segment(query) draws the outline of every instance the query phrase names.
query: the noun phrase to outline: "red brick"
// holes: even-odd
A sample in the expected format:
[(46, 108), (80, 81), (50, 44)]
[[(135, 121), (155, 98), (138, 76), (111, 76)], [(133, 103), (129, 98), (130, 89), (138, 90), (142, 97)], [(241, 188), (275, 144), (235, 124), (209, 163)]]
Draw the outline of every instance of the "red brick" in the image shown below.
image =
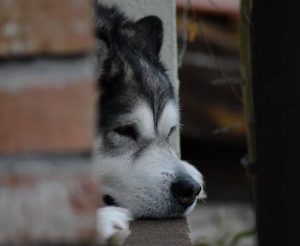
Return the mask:
[(15, 55), (30, 55), (39, 53), (48, 54), (71, 54), (89, 51), (94, 48), (93, 22), (92, 20), (91, 1), (83, 0), (2, 0), (0, 3), (0, 56)]
[[(1, 170), (0, 179), (0, 245), (10, 245), (15, 242), (30, 243), (59, 243), (78, 244), (86, 242), (93, 242), (96, 237), (96, 210), (98, 206), (99, 192), (99, 183), (89, 170), (91, 169), (91, 162), (90, 158), (85, 158), (67, 157), (59, 159), (51, 159), (51, 157), (43, 157), (38, 159), (30, 158), (24, 161), (22, 158), (14, 160), (0, 158), (0, 166)], [(7, 182), (9, 179), (15, 182)]]
[(94, 100), (95, 94), (93, 81), (78, 81), (76, 82), (66, 83), (60, 86), (51, 86), (50, 81), (48, 85), (38, 86), (31, 86), (20, 89), (18, 91), (0, 90), (0, 153), (4, 153), (9, 154), (23, 152), (69, 152), (86, 151), (91, 150), (93, 144), (95, 116)]

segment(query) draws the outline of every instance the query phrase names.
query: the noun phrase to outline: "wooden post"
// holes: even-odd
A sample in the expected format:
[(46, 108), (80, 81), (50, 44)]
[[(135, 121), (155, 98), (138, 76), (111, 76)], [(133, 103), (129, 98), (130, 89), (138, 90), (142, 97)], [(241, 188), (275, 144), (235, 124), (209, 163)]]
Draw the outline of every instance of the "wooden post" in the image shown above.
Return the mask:
[(241, 0), (240, 17), (240, 67), (242, 83), (243, 101), (244, 111), (244, 115), (247, 127), (247, 133), (248, 157), (246, 161), (247, 163), (248, 176), (249, 176), (253, 191), (253, 196), (255, 200), (255, 191), (254, 184), (255, 182), (253, 172), (254, 167), (256, 164), (255, 133), (255, 119), (253, 101), (253, 96), (251, 74), (251, 62), (250, 33), (250, 17), (251, 7), (250, 0)]
[[(299, 145), (300, 133), (299, 121), (300, 105), (300, 76), (299, 67), (300, 63), (299, 44), (299, 29), (300, 15), (295, 1), (284, 2), (277, 0), (272, 1), (262, 0), (254, 0), (251, 22), (252, 32), (252, 75), (256, 129), (257, 183), (257, 211), (258, 241), (260, 246), (293, 245), (299, 245), (299, 236), (296, 232), (299, 228), (299, 193), (300, 181), (299, 177), (300, 149)], [(289, 4), (289, 16), (287, 16)]]

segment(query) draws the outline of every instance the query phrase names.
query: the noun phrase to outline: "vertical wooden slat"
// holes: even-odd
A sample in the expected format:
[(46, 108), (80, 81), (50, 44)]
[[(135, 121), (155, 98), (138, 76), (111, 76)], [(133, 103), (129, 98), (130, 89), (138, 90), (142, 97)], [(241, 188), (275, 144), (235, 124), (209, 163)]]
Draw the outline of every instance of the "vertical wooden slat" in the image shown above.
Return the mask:
[(250, 44), (251, 10), (251, 0), (241, 0), (240, 19), (240, 68), (242, 83), (243, 101), (243, 105), (245, 121), (247, 126), (247, 141), (248, 151), (246, 160), (245, 160), (249, 178), (252, 186), (254, 200), (255, 198), (255, 177), (253, 172), (256, 164), (256, 148), (255, 144), (256, 140), (255, 123), (255, 116), (254, 111), (253, 98), (251, 68), (251, 49)]
[(300, 152), (299, 141), (300, 137), (299, 122), (300, 105), (299, 100), (300, 82), (299, 68), (300, 62), (299, 47), (299, 24), (300, 18), (296, 1), (285, 2), (281, 1), (254, 0), (251, 22), (252, 32), (252, 65), (253, 71), (252, 75), (256, 124), (257, 178), (257, 209), (258, 241), (260, 246), (273, 245), (299, 245), (299, 237), (296, 232), (299, 227), (299, 190), (300, 184), (299, 174)]

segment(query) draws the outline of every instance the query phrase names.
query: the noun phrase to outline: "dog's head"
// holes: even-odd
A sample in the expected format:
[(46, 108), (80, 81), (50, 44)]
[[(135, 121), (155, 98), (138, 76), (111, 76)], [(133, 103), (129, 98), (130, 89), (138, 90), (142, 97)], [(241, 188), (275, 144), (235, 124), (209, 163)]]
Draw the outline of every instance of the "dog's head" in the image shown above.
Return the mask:
[(159, 59), (163, 36), (163, 28), (161, 20), (153, 15), (141, 19), (136, 22), (129, 21), (114, 8), (105, 8), (101, 6), (96, 10), (97, 20), (97, 32), (99, 48), (98, 59), (99, 76), (101, 83), (99, 134), (96, 147), (98, 172), (101, 176), (103, 200), (109, 205), (117, 205), (129, 209), (135, 217), (161, 218), (166, 217), (178, 217), (188, 212), (195, 206), (197, 198), (204, 198), (203, 181), (202, 176), (194, 167), (178, 158), (172, 148), (170, 142), (171, 136), (179, 126), (179, 115), (177, 103), (172, 86)]

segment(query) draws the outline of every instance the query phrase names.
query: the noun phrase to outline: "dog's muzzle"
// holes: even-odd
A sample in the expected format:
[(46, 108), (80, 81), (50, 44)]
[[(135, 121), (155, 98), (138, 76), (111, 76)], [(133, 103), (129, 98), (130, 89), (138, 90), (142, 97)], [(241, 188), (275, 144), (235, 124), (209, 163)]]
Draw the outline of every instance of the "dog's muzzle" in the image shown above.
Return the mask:
[(181, 178), (171, 184), (171, 191), (172, 195), (176, 198), (181, 205), (186, 208), (190, 206), (194, 203), (202, 188), (201, 188), (200, 184), (193, 179), (191, 178)]

